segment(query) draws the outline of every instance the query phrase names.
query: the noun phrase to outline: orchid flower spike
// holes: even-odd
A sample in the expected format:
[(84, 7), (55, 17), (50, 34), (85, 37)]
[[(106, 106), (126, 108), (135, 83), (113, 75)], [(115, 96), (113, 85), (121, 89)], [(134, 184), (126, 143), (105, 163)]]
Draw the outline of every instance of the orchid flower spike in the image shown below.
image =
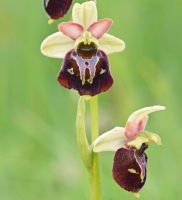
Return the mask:
[(154, 141), (157, 145), (161, 145), (161, 141), (160, 137), (156, 134), (148, 132), (144, 130), (148, 119), (148, 114), (157, 111), (166, 109), (162, 106), (153, 106), (151, 107), (146, 107), (135, 112), (131, 114), (128, 119), (125, 127), (117, 127), (103, 134), (94, 141), (93, 146), (93, 151), (97, 153), (105, 151), (115, 151), (116, 153), (114, 158), (113, 171), (112, 170), (113, 177), (117, 184), (124, 189), (128, 191), (134, 193), (135, 197), (139, 197), (138, 191), (142, 188), (145, 183), (146, 178), (146, 174), (147, 156), (144, 152), (148, 146), (150, 141)]
[(106, 54), (109, 54), (122, 51), (125, 47), (125, 43), (121, 40), (111, 35), (107, 34), (107, 32), (110, 28), (112, 24), (112, 20), (107, 18), (97, 21), (97, 9), (95, 4), (93, 1), (89, 1), (82, 4), (77, 3), (73, 6), (72, 15), (73, 22), (65, 22), (61, 23), (58, 27), (59, 31), (51, 35), (44, 40), (41, 46), (41, 52), (45, 55), (49, 57), (58, 58), (64, 58), (60, 73), (58, 75), (58, 80), (61, 85), (68, 89), (74, 89), (78, 91), (80, 95), (88, 95), (93, 96), (107, 90), (111, 87), (113, 83), (113, 79), (110, 73), (109, 62)]

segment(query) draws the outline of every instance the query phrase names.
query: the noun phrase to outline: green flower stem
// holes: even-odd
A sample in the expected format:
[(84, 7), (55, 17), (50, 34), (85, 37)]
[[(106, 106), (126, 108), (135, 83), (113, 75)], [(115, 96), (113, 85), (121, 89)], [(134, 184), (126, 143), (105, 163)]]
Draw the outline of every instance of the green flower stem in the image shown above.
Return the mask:
[(92, 142), (91, 140), (92, 143), (97, 139), (99, 135), (98, 124), (98, 96), (95, 96), (91, 98), (90, 101), (90, 106), (91, 122), (91, 138)]
[[(92, 145), (90, 148), (86, 135), (85, 126), (85, 99), (88, 99), (87, 98), (83, 96), (84, 97), (80, 97), (78, 105), (77, 117), (76, 120), (76, 131), (78, 147), (80, 154), (84, 164), (88, 171), (90, 188), (90, 200), (101, 200), (102, 198), (101, 190), (100, 171), (100, 162), (99, 155), (94, 153), (92, 149)], [(92, 143), (99, 136), (98, 125), (98, 98), (97, 96), (90, 98), (90, 103), (91, 123), (91, 137)]]
[[(93, 157), (93, 164), (89, 171), (88, 170), (89, 174), (90, 190), (90, 200), (100, 200), (102, 199), (101, 188), (101, 182), (100, 165), (100, 161), (99, 154), (95, 154)], [(98, 96), (95, 96), (91, 98), (90, 103), (91, 122), (91, 137), (92, 143), (93, 143), (95, 139), (99, 136), (98, 123)]]

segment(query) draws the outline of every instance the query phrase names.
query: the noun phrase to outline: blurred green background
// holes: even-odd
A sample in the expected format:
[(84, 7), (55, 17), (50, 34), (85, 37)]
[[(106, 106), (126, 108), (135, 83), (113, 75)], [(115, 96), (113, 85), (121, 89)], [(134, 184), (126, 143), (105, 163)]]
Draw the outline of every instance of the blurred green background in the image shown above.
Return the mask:
[[(0, 8), (0, 200), (36, 200), (40, 199), (47, 200), (57, 200), (88, 199), (88, 188), (87, 173), (82, 163), (77, 147), (75, 133), (75, 120), (78, 100), (79, 96), (76, 91), (69, 91), (59, 86), (56, 79), (62, 60), (49, 58), (42, 55), (39, 49), (42, 41), (49, 35), (57, 31), (57, 24), (70, 19), (71, 10), (65, 17), (51, 25), (46, 24), (48, 19), (44, 11), (42, 0), (30, 1), (18, 0), (14, 1), (2, 1)], [(126, 48), (124, 52), (109, 56), (112, 73), (115, 81), (113, 87), (107, 92), (99, 95), (99, 128), (101, 133), (111, 129), (116, 126), (124, 126), (128, 117), (132, 112), (145, 106), (162, 105), (167, 107), (166, 111), (159, 112), (151, 114), (146, 130), (157, 133), (161, 136), (163, 145), (159, 147), (152, 143), (147, 151), (148, 157), (148, 175), (146, 183), (140, 193), (141, 199), (154, 200), (182, 199), (181, 187), (182, 171), (182, 132), (181, 128), (182, 114), (181, 108), (182, 102), (182, 63), (181, 59), (182, 49), (182, 6), (179, 0), (170, 1), (160, 0), (153, 0), (149, 1), (143, 0), (97, 0), (99, 19), (107, 17), (112, 18), (114, 22), (110, 33), (126, 41)], [(121, 189), (112, 179), (111, 172), (114, 153), (101, 153), (103, 200), (135, 199), (133, 195)], [(89, 109), (87, 109), (86, 117), (88, 138), (90, 133), (89, 124)]]

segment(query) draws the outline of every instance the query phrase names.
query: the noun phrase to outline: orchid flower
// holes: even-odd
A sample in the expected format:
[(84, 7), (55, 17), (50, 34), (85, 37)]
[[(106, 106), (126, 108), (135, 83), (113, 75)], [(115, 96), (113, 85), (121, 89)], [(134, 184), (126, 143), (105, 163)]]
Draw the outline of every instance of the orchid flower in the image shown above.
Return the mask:
[(146, 174), (147, 156), (144, 152), (148, 146), (150, 141), (154, 141), (157, 145), (161, 145), (161, 141), (160, 137), (156, 134), (148, 132), (144, 130), (148, 119), (148, 114), (157, 111), (166, 109), (162, 106), (153, 106), (151, 107), (146, 107), (135, 112), (131, 114), (127, 121), (125, 128), (120, 127), (116, 127), (113, 129), (103, 134), (94, 141), (93, 146), (93, 151), (97, 153), (105, 151), (115, 151), (116, 153), (114, 159), (113, 169), (112, 171), (113, 177), (117, 184), (124, 189), (130, 192), (133, 192), (136, 197), (139, 197), (138, 191), (142, 188), (145, 183), (146, 178)]
[(72, 18), (73, 22), (64, 22), (58, 25), (59, 32), (57, 32), (51, 35), (44, 40), (41, 46), (41, 50), (43, 54), (49, 57), (58, 58), (64, 58), (60, 73), (58, 75), (58, 80), (61, 85), (68, 89), (74, 89), (78, 91), (80, 95), (88, 95), (93, 96), (107, 90), (111, 87), (113, 83), (113, 79), (110, 73), (109, 62), (106, 54), (110, 54), (124, 50), (126, 44), (121, 40), (113, 36), (106, 33), (112, 25), (112, 20), (107, 18), (97, 21), (97, 11), (95, 3), (90, 1), (81, 4), (76, 3), (73, 7), (72, 14)]

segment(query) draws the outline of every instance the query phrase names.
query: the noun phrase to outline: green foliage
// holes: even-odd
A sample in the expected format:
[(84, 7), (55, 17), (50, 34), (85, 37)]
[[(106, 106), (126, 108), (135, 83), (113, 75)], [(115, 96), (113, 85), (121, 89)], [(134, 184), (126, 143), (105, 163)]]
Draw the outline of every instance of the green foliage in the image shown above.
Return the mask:
[[(40, 44), (46, 37), (57, 30), (57, 24), (62, 21), (70, 20), (70, 10), (65, 18), (51, 25), (47, 25), (47, 18), (43, 8), (43, 1), (29, 1), (17, 0), (15, 1), (2, 1), (0, 8), (0, 65), (1, 69), (0, 76), (0, 170), (0, 200), (35, 200), (42, 199), (46, 200), (55, 199), (67, 200), (76, 199), (88, 199), (88, 190), (87, 173), (83, 165), (77, 149), (75, 125), (76, 113), (79, 96), (76, 91), (69, 91), (59, 86), (56, 79), (62, 60), (48, 58), (40, 54)], [(162, 147), (151, 144), (147, 152), (149, 158), (148, 165), (148, 176), (146, 184), (140, 193), (142, 199), (154, 200), (181, 199), (181, 173), (182, 165), (180, 149), (182, 138), (180, 123), (182, 119), (181, 105), (182, 101), (181, 79), (182, 75), (181, 61), (182, 45), (182, 28), (181, 24), (182, 14), (181, 1), (176, 1), (116, 0), (97, 0), (99, 19), (110, 16), (114, 21), (113, 28), (108, 32), (126, 41), (126, 48), (124, 52), (109, 56), (112, 73), (115, 81), (113, 87), (107, 92), (99, 95), (99, 112), (100, 134), (117, 126), (124, 126), (128, 116), (134, 111), (146, 106), (157, 105), (166, 106), (166, 110), (150, 116), (150, 120), (147, 126), (147, 130), (159, 134), (162, 140)], [(134, 199), (133, 195), (119, 188), (112, 179), (111, 172), (114, 153), (103, 153), (101, 156), (103, 195), (104, 200)], [(89, 134), (90, 117), (86, 117), (88, 133)]]

